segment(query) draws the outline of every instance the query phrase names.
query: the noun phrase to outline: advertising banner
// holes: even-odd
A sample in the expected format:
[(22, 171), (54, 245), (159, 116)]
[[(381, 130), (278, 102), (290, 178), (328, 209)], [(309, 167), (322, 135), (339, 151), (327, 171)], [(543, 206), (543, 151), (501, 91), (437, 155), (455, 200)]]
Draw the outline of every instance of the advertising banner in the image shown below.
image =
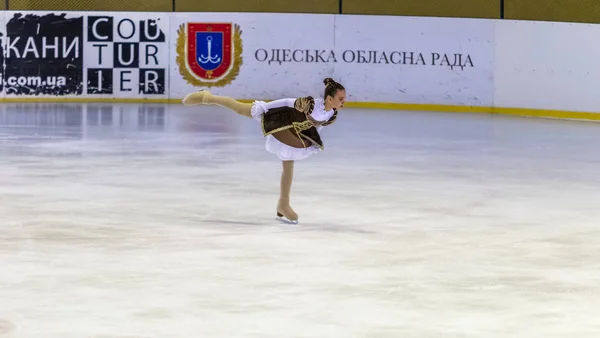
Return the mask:
[(115, 97), (120, 98), (135, 97), (164, 98), (168, 97), (169, 39), (169, 15), (159, 13), (137, 13), (133, 15), (129, 13), (115, 13), (108, 15), (100, 13), (86, 14), (84, 54), (87, 80), (85, 93), (93, 97)]
[(5, 16), (5, 22), (4, 61), (4, 91), (6, 96), (34, 96), (45, 95), (54, 96), (81, 95), (83, 91), (83, 54), (82, 50), (84, 18), (82, 14), (32, 13), (8, 12)]
[(349, 101), (476, 105), (485, 106), (493, 103), (493, 46), (494, 26), (492, 21), (455, 19), (317, 15), (290, 14), (188, 13), (172, 15), (170, 36), (178, 41), (170, 60), (177, 60), (171, 69), (171, 97), (182, 97), (191, 91), (202, 88), (242, 99), (272, 99), (321, 94), (323, 89), (322, 78), (334, 77), (348, 88)]
[(22, 97), (141, 98), (168, 98), (169, 40), (169, 13), (138, 13), (134, 15), (123, 13), (66, 12), (62, 13), (48, 12), (24, 12), (8, 11), (2, 16), (3, 42), (2, 62), (4, 66), (2, 95), (6, 97)]

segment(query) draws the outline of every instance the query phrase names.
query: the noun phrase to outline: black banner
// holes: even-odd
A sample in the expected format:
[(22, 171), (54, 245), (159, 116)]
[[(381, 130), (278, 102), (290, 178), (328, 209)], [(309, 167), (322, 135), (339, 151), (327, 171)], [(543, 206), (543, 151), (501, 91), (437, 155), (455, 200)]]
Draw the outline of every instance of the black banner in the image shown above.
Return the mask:
[(7, 37), (4, 45), (6, 49), (2, 55), (6, 57), (4, 80), (6, 94), (31, 95), (81, 95), (83, 91), (83, 28), (84, 20), (83, 16), (67, 18), (65, 14), (51, 14), (41, 15), (16, 13), (6, 24)]

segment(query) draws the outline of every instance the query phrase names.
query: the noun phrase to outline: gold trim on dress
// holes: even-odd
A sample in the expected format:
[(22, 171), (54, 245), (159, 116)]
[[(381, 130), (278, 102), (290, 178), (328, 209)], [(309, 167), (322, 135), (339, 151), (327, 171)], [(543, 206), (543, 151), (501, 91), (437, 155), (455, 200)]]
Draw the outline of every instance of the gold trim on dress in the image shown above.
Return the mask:
[(293, 128), (297, 136), (303, 144), (304, 148), (309, 148), (304, 141), (304, 139), (309, 141), (314, 145), (318, 146), (322, 151), (325, 147), (323, 146), (311, 138), (303, 134), (302, 132), (317, 126), (324, 126), (332, 124), (337, 119), (337, 110), (334, 109), (334, 113), (331, 118), (324, 122), (315, 120), (311, 115), (315, 106), (315, 101), (313, 97), (307, 96), (295, 100), (294, 107), (297, 111), (304, 113), (306, 120), (299, 122), (293, 122), (288, 125), (274, 129), (268, 132), (265, 131), (264, 117), (266, 112), (261, 115), (261, 127), (264, 137), (275, 133)]
[(312, 144), (317, 146), (322, 150), (324, 150), (324, 146), (323, 146), (315, 141), (309, 137), (303, 134), (301, 134), (301, 136), (309, 140)]
[(293, 128), (293, 125), (287, 125), (273, 130), (269, 132), (266, 132), (264, 126), (264, 112), (261, 116), (261, 127), (263, 134), (263, 136), (267, 136), (272, 134), (278, 132), (289, 129)]
[(332, 117), (327, 121), (321, 124), (323, 126), (328, 126), (332, 124), (336, 121), (338, 112), (336, 111), (338, 110), (334, 109), (334, 113)]

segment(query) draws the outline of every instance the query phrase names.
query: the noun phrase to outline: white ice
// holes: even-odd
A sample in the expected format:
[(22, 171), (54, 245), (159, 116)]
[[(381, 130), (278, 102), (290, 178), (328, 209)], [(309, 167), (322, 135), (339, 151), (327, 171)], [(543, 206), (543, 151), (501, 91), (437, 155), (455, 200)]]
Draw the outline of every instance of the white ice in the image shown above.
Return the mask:
[(322, 130), (326, 151), (296, 164), (291, 206), (301, 215), (299, 226), (282, 225), (274, 221), (281, 164), (274, 155), (266, 153), (259, 123), (220, 108), (172, 105), (98, 104), (6, 104), (0, 107), (0, 337), (54, 338), (207, 337), (423, 338), (600, 337), (600, 124), (594, 123), (446, 113), (343, 110), (336, 123)]

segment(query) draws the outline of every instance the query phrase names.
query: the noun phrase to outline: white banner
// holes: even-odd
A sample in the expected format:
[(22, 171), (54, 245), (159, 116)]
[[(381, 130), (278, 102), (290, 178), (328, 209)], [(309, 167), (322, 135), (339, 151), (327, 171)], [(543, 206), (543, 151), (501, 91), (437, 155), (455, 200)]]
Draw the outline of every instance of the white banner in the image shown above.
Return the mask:
[[(475, 105), (485, 106), (493, 103), (493, 22), (478, 20), (386, 17), (285, 14), (194, 14), (174, 14), (172, 21), (171, 36), (178, 36), (177, 48), (173, 51), (172, 59), (178, 60), (171, 70), (171, 96), (182, 97), (193, 89), (210, 88), (216, 93), (222, 93), (241, 99), (272, 99), (305, 95), (319, 95), (323, 89), (322, 78), (334, 77), (348, 88), (349, 100), (356, 101)], [(230, 59), (233, 64), (223, 63), (219, 67), (227, 69), (227, 75), (221, 75), (220, 70), (207, 73), (203, 67), (216, 67), (221, 57), (212, 47), (212, 56), (192, 55), (191, 50), (208, 52), (208, 38), (214, 47), (215, 40), (207, 33), (208, 29), (230, 29), (235, 33), (228, 37), (225, 46), (232, 46)], [(229, 26), (218, 28), (209, 25), (225, 21)], [(189, 38), (192, 33), (200, 34), (197, 40)], [(206, 74), (216, 78), (208, 79)]]

